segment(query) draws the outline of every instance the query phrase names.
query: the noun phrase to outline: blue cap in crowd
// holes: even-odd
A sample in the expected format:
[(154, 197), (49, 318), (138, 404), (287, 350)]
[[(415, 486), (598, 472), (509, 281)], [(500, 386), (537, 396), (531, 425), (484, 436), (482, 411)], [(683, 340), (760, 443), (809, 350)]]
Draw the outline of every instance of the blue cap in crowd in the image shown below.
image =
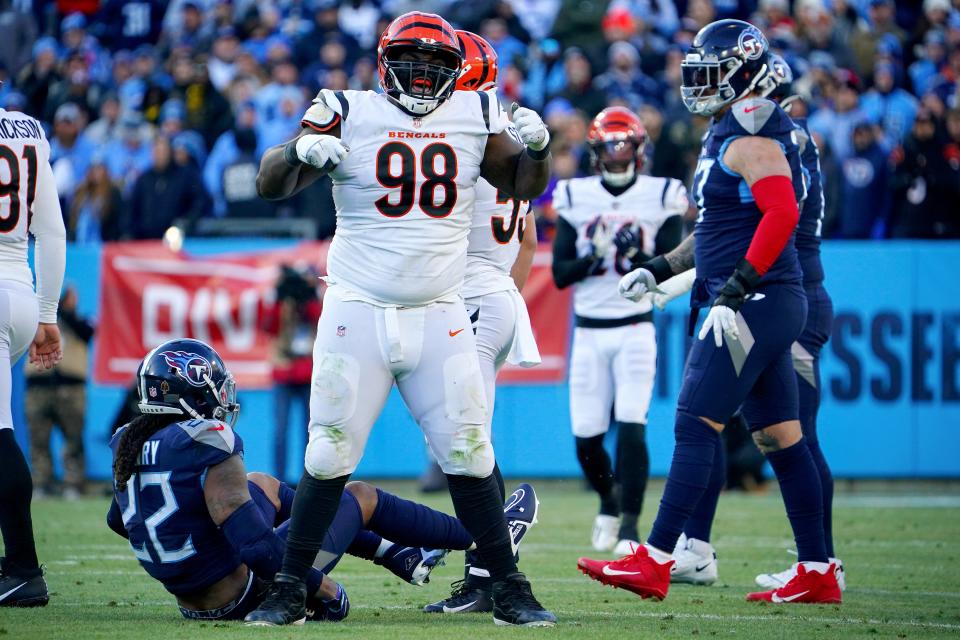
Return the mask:
[(49, 36), (45, 36), (38, 39), (35, 43), (32, 50), (33, 57), (35, 58), (46, 52), (53, 52), (56, 56), (59, 51), (59, 47), (57, 41), (53, 38)]
[(203, 138), (197, 131), (187, 130), (178, 134), (172, 139), (171, 143), (173, 150), (184, 149), (202, 168), (206, 159), (206, 150)]
[(75, 12), (64, 18), (61, 24), (61, 31), (65, 32), (76, 29), (85, 29), (87, 23), (83, 13)]
[(161, 124), (171, 120), (183, 121), (186, 114), (184, 102), (175, 98), (171, 98), (163, 103), (160, 110), (159, 120)]

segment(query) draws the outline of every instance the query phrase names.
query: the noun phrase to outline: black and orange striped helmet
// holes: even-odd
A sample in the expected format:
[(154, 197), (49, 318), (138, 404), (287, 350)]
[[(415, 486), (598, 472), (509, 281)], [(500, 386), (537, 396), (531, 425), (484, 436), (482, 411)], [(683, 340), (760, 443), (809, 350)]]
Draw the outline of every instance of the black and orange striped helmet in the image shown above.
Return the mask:
[(595, 169), (600, 171), (604, 179), (615, 186), (629, 183), (642, 168), (645, 160), (645, 148), (647, 140), (647, 133), (643, 124), (637, 115), (626, 107), (614, 106), (603, 110), (592, 121), (587, 137), (587, 141)]
[[(401, 15), (390, 23), (381, 36), (378, 49), (378, 65), (381, 87), (387, 96), (393, 99), (402, 109), (415, 116), (421, 116), (431, 112), (448, 97), (453, 90), (462, 66), (463, 56), (455, 30), (446, 20), (435, 14), (414, 11)], [(404, 55), (412, 52), (421, 54), (417, 56)]]
[(457, 30), (457, 34), (463, 56), (463, 63), (461, 71), (456, 83), (456, 90), (477, 91), (483, 91), (495, 87), (498, 79), (498, 57), (493, 47), (481, 36), (466, 30)]

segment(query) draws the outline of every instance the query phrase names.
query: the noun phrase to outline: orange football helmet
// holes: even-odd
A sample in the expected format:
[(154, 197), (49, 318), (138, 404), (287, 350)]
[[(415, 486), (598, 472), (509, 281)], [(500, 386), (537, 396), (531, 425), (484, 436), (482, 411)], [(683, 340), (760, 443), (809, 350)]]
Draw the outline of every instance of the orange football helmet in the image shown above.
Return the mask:
[(457, 34), (463, 56), (463, 65), (456, 83), (456, 90), (477, 91), (484, 91), (496, 86), (498, 75), (498, 57), (495, 50), (485, 39), (474, 33), (464, 30), (457, 30)]
[(647, 140), (647, 131), (638, 116), (627, 108), (616, 106), (606, 108), (595, 117), (588, 132), (587, 140), (594, 166), (601, 174), (603, 180), (612, 186), (624, 186), (630, 183), (642, 168), (645, 160), (644, 152)]
[(380, 37), (377, 60), (381, 87), (387, 96), (394, 100), (403, 110), (414, 116), (423, 116), (437, 108), (452, 92), (461, 69), (463, 58), (456, 32), (450, 24), (438, 15), (415, 11), (402, 15), (391, 22)]

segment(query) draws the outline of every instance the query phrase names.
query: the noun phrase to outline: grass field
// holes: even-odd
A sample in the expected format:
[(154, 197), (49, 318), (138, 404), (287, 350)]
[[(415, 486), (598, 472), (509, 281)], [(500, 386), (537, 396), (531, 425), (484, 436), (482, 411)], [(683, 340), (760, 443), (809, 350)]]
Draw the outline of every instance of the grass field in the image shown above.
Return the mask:
[[(724, 494), (713, 538), (720, 557), (720, 584), (710, 587), (675, 586), (666, 601), (656, 604), (590, 581), (575, 570), (576, 557), (590, 553), (588, 539), (595, 502), (576, 482), (539, 483), (541, 506), (540, 523), (523, 542), (521, 569), (527, 572), (541, 601), (560, 616), (556, 629), (496, 629), (488, 616), (427, 616), (419, 607), (448, 593), (448, 583), (460, 575), (462, 555), (453, 553), (425, 588), (408, 587), (372, 564), (347, 557), (333, 574), (347, 588), (352, 604), (351, 616), (343, 624), (315, 624), (278, 630), (246, 629), (236, 623), (201, 623), (182, 621), (169, 595), (138, 567), (126, 542), (109, 531), (103, 522), (108, 501), (95, 498), (77, 502), (39, 501), (34, 508), (40, 550), (53, 596), (47, 609), (0, 611), (0, 637), (30, 640), (50, 638), (189, 639), (348, 637), (367, 640), (413, 638), (444, 639), (541, 635), (559, 638), (619, 639), (648, 638), (960, 638), (960, 496), (857, 493), (837, 496), (836, 513), (838, 551), (846, 562), (849, 586), (842, 606), (781, 606), (747, 603), (743, 599), (758, 571), (780, 569), (791, 561), (789, 532), (777, 491), (765, 497)], [(650, 491), (641, 529), (647, 531), (661, 487), (658, 483)], [(414, 496), (411, 484), (386, 485), (403, 496)], [(426, 499), (430, 505), (450, 511), (448, 497)]]

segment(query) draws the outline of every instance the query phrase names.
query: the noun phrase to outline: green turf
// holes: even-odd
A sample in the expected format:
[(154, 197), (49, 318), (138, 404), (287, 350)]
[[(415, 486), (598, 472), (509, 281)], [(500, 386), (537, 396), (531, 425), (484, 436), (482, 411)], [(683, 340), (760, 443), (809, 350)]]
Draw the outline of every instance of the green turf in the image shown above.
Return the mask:
[[(721, 500), (714, 541), (720, 555), (721, 584), (709, 588), (675, 586), (664, 603), (652, 603), (590, 581), (575, 570), (577, 556), (591, 554), (587, 545), (595, 501), (574, 482), (540, 484), (541, 520), (523, 543), (521, 567), (532, 579), (537, 596), (561, 618), (557, 629), (495, 629), (489, 616), (427, 616), (418, 607), (446, 595), (448, 583), (459, 575), (462, 556), (454, 553), (424, 589), (406, 586), (374, 565), (348, 557), (333, 574), (348, 589), (353, 609), (347, 622), (278, 630), (244, 629), (236, 623), (198, 623), (181, 620), (171, 598), (138, 567), (127, 544), (104, 525), (105, 499), (69, 503), (51, 500), (36, 502), (34, 512), (40, 550), (53, 594), (49, 607), (31, 610), (0, 609), (0, 636), (7, 638), (104, 638), (130, 640), (180, 638), (194, 640), (246, 637), (295, 638), (330, 636), (376, 639), (424, 638), (428, 639), (530, 636), (625, 640), (635, 638), (931, 638), (960, 637), (960, 509), (957, 495), (941, 499), (852, 495), (838, 497), (836, 512), (837, 547), (846, 563), (850, 587), (841, 606), (768, 605), (743, 602), (757, 571), (782, 569), (788, 562), (789, 533), (778, 494), (762, 497), (727, 494)], [(658, 484), (649, 495), (641, 530), (648, 529), (660, 488)], [(428, 499), (429, 504), (449, 511), (448, 498)], [(410, 485), (389, 485), (403, 495), (412, 496)]]

